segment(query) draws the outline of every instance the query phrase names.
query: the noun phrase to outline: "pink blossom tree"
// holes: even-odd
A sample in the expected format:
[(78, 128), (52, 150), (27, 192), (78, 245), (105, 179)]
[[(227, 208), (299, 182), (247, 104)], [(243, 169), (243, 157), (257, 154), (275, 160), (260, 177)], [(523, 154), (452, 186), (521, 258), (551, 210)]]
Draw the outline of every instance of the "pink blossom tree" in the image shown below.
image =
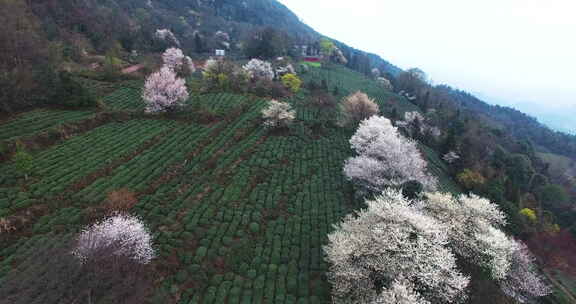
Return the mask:
[(182, 106), (188, 98), (189, 96), (184, 79), (178, 78), (175, 72), (171, 68), (164, 66), (158, 71), (150, 75), (146, 80), (142, 96), (145, 103), (145, 111), (151, 113), (173, 111)]
[(166, 49), (162, 56), (163, 61), (165, 66), (166, 66), (174, 70), (175, 70), (181, 67), (185, 58), (184, 54), (183, 54), (182, 50), (181, 50), (177, 48), (169, 48), (167, 49)]

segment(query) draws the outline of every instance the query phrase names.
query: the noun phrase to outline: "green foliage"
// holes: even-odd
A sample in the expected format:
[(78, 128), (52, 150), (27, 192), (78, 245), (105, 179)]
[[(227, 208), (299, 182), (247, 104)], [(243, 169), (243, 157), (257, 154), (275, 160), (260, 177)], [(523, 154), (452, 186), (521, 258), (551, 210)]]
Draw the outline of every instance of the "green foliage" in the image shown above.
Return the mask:
[(51, 99), (53, 104), (55, 104), (73, 107), (94, 107), (96, 104), (96, 100), (91, 95), (82, 85), (72, 78), (71, 74), (64, 71), (59, 74), (59, 82), (57, 87), (55, 88), (53, 97)]
[(290, 89), (292, 93), (297, 93), (300, 89), (302, 82), (296, 75), (289, 73), (282, 76), (281, 80), (284, 86), (285, 86)]
[(420, 195), (423, 190), (423, 186), (420, 182), (413, 180), (414, 181), (409, 181), (403, 184), (402, 187), (402, 194), (409, 199), (415, 199), (420, 196)]
[(321, 38), (320, 42), (319, 42), (322, 53), (323, 54), (326, 56), (331, 56), (335, 50), (336, 48), (335, 44), (330, 40), (329, 39), (324, 37), (325, 38)]
[(479, 173), (471, 170), (469, 169), (464, 169), (464, 171), (457, 175), (457, 179), (460, 184), (467, 190), (472, 190), (477, 189), (482, 186), (483, 186), (485, 182), (485, 178)]
[(532, 223), (536, 223), (538, 220), (535, 211), (529, 208), (522, 208), (524, 209), (520, 210), (520, 214), (530, 221)]
[(13, 160), (14, 166), (17, 172), (22, 175), (27, 179), (29, 174), (31, 174), (33, 169), (33, 158), (26, 150), (24, 146), (21, 142), (17, 142), (17, 149), (15, 155), (13, 156)]

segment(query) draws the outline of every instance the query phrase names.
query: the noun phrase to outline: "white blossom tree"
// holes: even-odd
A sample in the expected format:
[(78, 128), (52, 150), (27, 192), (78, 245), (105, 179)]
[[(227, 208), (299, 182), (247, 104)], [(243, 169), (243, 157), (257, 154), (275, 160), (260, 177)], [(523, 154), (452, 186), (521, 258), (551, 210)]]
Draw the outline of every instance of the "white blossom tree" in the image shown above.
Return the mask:
[(247, 64), (243, 66), (243, 69), (250, 74), (251, 78), (256, 79), (273, 80), (275, 75), (274, 70), (270, 62), (265, 61), (257, 59), (251, 59)]
[(551, 288), (538, 273), (538, 269), (534, 263), (535, 259), (525, 244), (519, 241), (515, 241), (516, 245), (515, 250), (512, 256), (510, 270), (505, 279), (501, 281), (500, 286), (503, 292), (520, 303), (535, 303), (535, 300), (539, 297), (546, 296), (552, 292)]
[(158, 71), (150, 75), (146, 80), (142, 96), (145, 103), (145, 111), (150, 113), (172, 111), (182, 106), (189, 96), (184, 80), (177, 77), (176, 73), (171, 68), (164, 66)]
[(397, 122), (397, 125), (405, 130), (411, 137), (415, 137), (417, 135), (430, 135), (434, 137), (438, 137), (442, 135), (440, 129), (436, 127), (431, 125), (430, 123), (423, 115), (416, 111), (406, 112), (404, 120)]
[(164, 41), (168, 43), (172, 43), (176, 45), (176, 46), (180, 46), (180, 42), (177, 38), (170, 30), (166, 29), (158, 29), (155, 33), (155, 38), (159, 40)]
[(264, 120), (264, 125), (269, 128), (281, 128), (289, 126), (294, 120), (296, 115), (296, 111), (292, 109), (291, 105), (287, 103), (274, 100), (270, 100), (267, 107), (262, 112), (262, 116)]
[(192, 59), (188, 56), (186, 56), (183, 61), (183, 63), (186, 67), (188, 69), (189, 73), (194, 73), (196, 70), (196, 68)]
[(376, 80), (378, 83), (386, 89), (390, 91), (394, 90), (393, 89), (393, 86), (391, 82), (387, 78), (383, 77), (378, 77)]
[(445, 154), (442, 158), (443, 160), (449, 164), (455, 163), (461, 157), (454, 151), (449, 151), (449, 152)]
[(73, 253), (83, 263), (89, 260), (101, 258), (101, 254), (125, 257), (141, 264), (148, 264), (155, 256), (155, 252), (152, 246), (152, 239), (149, 232), (141, 220), (133, 216), (125, 214), (117, 214), (91, 226), (82, 231), (78, 237), (77, 241), (77, 245)]
[(401, 135), (388, 119), (378, 116), (374, 116), (361, 122), (359, 128), (350, 140), (351, 147), (355, 150), (358, 156), (350, 158), (344, 163), (344, 175), (359, 187), (361, 191), (378, 192), (389, 186), (399, 186), (409, 181), (417, 181), (422, 184), (427, 191), (435, 190), (436, 186), (436, 178), (427, 172), (427, 163), (422, 157), (415, 141), (408, 139)]
[(348, 215), (339, 225), (335, 226), (335, 231), (328, 235), (329, 243), (323, 248), (330, 265), (328, 277), (333, 287), (333, 303), (428, 303), (454, 303), (464, 298), (469, 279), (457, 270), (455, 256), (447, 246), (448, 236), (444, 225), (411, 205), (411, 201), (405, 199), (399, 191), (387, 189), (377, 199), (367, 202), (368, 208), (353, 215)]

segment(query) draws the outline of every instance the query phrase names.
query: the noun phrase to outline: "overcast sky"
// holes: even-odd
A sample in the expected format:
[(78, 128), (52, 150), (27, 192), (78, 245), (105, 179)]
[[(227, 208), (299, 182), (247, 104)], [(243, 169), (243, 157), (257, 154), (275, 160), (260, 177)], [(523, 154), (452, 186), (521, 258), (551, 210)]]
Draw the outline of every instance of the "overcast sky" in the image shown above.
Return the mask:
[[(363, 50), (375, 53), (401, 68), (418, 67), (425, 71), (436, 84), (444, 83), (474, 93), (488, 102), (512, 105), (558, 127), (576, 128), (576, 0), (570, 0), (435, 0), (279, 0), (292, 10), (306, 23), (322, 34)], [(562, 115), (554, 118), (545, 113)]]

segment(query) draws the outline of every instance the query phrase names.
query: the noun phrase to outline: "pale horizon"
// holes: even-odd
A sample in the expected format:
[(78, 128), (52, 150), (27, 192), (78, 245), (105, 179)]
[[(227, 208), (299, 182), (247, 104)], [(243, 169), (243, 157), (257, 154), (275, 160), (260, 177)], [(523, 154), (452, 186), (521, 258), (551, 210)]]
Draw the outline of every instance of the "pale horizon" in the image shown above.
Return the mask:
[(443, 83), (469, 92), (490, 103), (513, 107), (533, 116), (553, 128), (570, 132), (576, 132), (576, 95), (575, 75), (576, 69), (576, 39), (572, 38), (576, 32), (576, 19), (572, 16), (576, 8), (576, 3), (564, 0), (537, 1), (533, 0), (490, 0), (479, 2), (456, 0), (426, 1), (422, 0), (338, 1), (316, 0), (280, 0), (306, 23), (320, 33), (359, 49), (379, 55), (384, 59), (403, 69), (417, 67), (425, 71), (435, 84)]

